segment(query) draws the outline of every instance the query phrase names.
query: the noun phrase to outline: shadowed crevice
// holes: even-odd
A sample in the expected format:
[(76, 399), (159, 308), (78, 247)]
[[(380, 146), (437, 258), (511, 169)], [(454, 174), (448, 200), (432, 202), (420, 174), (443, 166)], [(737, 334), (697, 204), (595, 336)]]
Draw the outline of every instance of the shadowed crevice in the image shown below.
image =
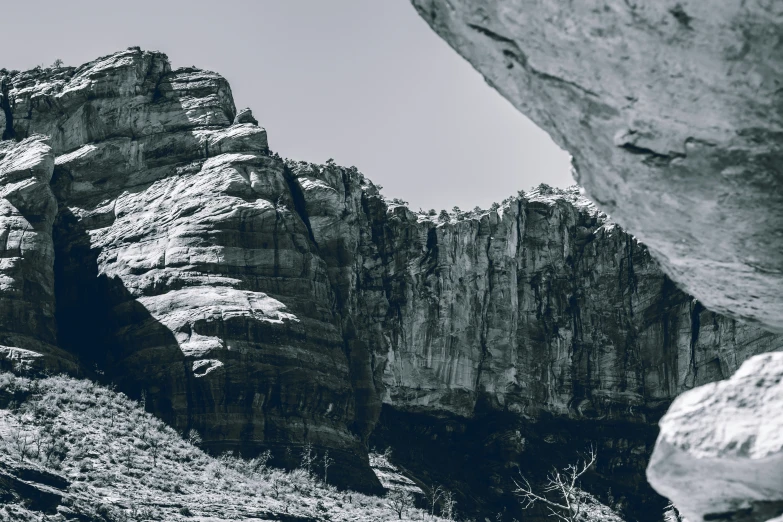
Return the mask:
[(3, 112), (5, 117), (5, 127), (2, 133), (2, 140), (9, 140), (15, 138), (15, 133), (13, 125), (13, 112), (10, 104), (9, 93), (11, 85), (10, 81), (7, 76), (3, 76), (0, 80), (0, 108)]

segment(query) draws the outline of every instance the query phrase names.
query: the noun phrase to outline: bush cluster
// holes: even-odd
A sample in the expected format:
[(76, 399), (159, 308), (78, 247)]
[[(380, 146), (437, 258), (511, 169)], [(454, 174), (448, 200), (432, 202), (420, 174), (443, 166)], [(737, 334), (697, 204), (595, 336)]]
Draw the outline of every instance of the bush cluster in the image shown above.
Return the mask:
[[(69, 501), (60, 509), (89, 520), (115, 522), (142, 520), (186, 520), (192, 517), (232, 520), (248, 518), (278, 518), (278, 514), (342, 521), (355, 520), (398, 520), (397, 514), (388, 506), (386, 499), (337, 489), (322, 479), (336, 470), (330, 469), (334, 462), (327, 452), (318, 455), (309, 443), (302, 449), (300, 468), (289, 472), (272, 467), (274, 455), (268, 450), (247, 460), (234, 453), (212, 457), (199, 448), (201, 437), (194, 429), (181, 434), (145, 411), (140, 404), (119, 393), (88, 381), (59, 376), (34, 380), (0, 373), (0, 465), (10, 469), (15, 466), (36, 467), (69, 480)], [(0, 521), (43, 521), (47, 515), (26, 509), (25, 498), (11, 498), (0, 509)], [(431, 520), (425, 511), (413, 509), (408, 516), (414, 520)]]

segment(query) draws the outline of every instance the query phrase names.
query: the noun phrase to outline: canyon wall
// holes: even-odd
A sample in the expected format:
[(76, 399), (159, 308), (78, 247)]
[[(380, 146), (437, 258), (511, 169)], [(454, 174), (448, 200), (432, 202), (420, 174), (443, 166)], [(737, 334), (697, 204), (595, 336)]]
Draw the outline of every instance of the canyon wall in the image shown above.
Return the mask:
[[(783, 328), (781, 252), (783, 164), (783, 52), (783, 3), (757, 0), (635, 2), (618, 0), (566, 3), (525, 0), (411, 0), (424, 21), (484, 76), (486, 81), (572, 155), (575, 176), (590, 198), (648, 246), (664, 272), (710, 309), (780, 332)], [(764, 388), (744, 387), (741, 392), (745, 411), (727, 401), (712, 405), (719, 411), (699, 407), (701, 420), (690, 419), (703, 433), (669, 422), (662, 424), (659, 467), (649, 472), (665, 495), (677, 491), (690, 519), (768, 520), (776, 511), (747, 507), (772, 500), (753, 480), (735, 476), (733, 468), (754, 469), (757, 476), (768, 476), (756, 451), (746, 451), (741, 465), (725, 447), (721, 418), (766, 418), (760, 398)], [(702, 480), (704, 466), (693, 466), (692, 456), (703, 451), (715, 458), (724, 486)], [(776, 419), (758, 423), (743, 442), (782, 448), (767, 438)], [(679, 405), (671, 418), (687, 418)], [(681, 459), (666, 471), (662, 461)], [(682, 487), (665, 486), (665, 476)], [(715, 446), (705, 450), (704, 440), (714, 441)]]
[[(719, 315), (676, 288), (643, 246), (574, 189), (564, 191), (543, 187), (507, 200), (495, 210), (453, 214), (444, 220), (386, 201), (373, 184), (354, 168), (284, 161), (269, 150), (266, 134), (248, 111), (236, 112), (228, 83), (217, 74), (192, 68), (172, 70), (164, 54), (132, 48), (78, 67), (5, 73), (0, 126), (5, 128), (0, 157), (5, 213), (8, 258), (0, 309), (9, 310), (3, 364), (31, 367), (43, 356), (60, 368), (112, 382), (181, 431), (197, 428), (212, 451), (239, 450), (245, 457), (271, 447), (279, 464), (293, 465), (305, 440), (336, 457), (336, 484), (369, 490), (380, 488), (367, 463), (367, 445), (398, 442), (411, 435), (409, 459), (433, 445), (433, 459), (473, 452), (492, 462), (487, 480), (501, 497), (512, 465), (536, 455), (563, 453), (595, 441), (604, 453), (595, 488), (622, 490), (635, 517), (650, 495), (642, 476), (656, 433), (655, 422), (680, 392), (729, 376), (748, 356), (781, 348), (779, 336)], [(33, 237), (17, 214), (35, 224)], [(16, 312), (31, 302), (41, 312)]]

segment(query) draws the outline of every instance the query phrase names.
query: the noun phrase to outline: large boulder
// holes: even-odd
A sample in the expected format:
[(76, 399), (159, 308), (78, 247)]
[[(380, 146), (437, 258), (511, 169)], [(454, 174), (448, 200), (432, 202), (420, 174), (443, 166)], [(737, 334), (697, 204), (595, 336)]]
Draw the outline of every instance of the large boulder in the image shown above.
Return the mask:
[(660, 423), (661, 430), (647, 473), (648, 480), (658, 492), (672, 500), (689, 521), (709, 520), (756, 521), (763, 522), (783, 513), (783, 381), (783, 353), (770, 353), (756, 356), (746, 361), (730, 379), (696, 388), (678, 397)]
[(617, 0), (570, 3), (521, 0), (413, 0), (414, 6), (432, 28), (486, 77), (488, 83), (551, 135), (558, 144), (572, 154), (577, 180), (598, 205), (648, 246), (666, 273), (712, 310), (761, 323), (777, 331), (783, 330), (783, 234), (783, 146), (783, 56), (780, 45), (783, 28), (783, 6), (780, 2), (733, 0), (710, 2), (691, 0), (652, 2)]

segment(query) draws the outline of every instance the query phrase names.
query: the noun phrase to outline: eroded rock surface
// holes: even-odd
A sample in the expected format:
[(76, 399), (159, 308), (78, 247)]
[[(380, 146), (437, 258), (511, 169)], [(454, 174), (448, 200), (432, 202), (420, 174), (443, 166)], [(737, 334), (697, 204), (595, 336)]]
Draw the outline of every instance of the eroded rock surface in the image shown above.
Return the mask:
[(49, 186), (55, 157), (44, 136), (38, 135), (19, 142), (0, 140), (0, 368), (27, 371), (76, 371), (76, 359), (58, 346), (55, 312), (54, 249), (52, 237), (52, 227), (57, 209), (57, 203)]
[[(34, 184), (47, 206), (40, 238), (49, 249), (40, 265), (57, 305), (48, 343), (35, 353), (57, 350), (78, 356), (83, 370), (113, 382), (181, 431), (196, 428), (213, 451), (240, 450), (245, 457), (271, 447), (278, 463), (296, 464), (300, 446), (308, 440), (337, 460), (332, 477), (343, 485), (371, 489), (380, 486), (368, 464), (367, 449), (373, 437), (384, 443), (415, 438), (406, 446), (463, 467), (452, 455), (472, 452), (489, 476), (475, 475), (479, 485), (501, 493), (515, 461), (547, 467), (540, 459), (595, 441), (603, 457), (594, 491), (604, 495), (608, 488), (639, 512), (656, 499), (644, 482), (643, 472), (655, 438), (655, 423), (673, 398), (685, 390), (729, 376), (749, 356), (781, 348), (779, 336), (715, 314), (675, 287), (643, 246), (577, 192), (542, 188), (506, 201), (496, 210), (453, 215), (448, 223), (385, 201), (374, 185), (355, 169), (282, 160), (269, 151), (266, 133), (247, 110), (237, 114), (228, 84), (217, 74), (190, 68), (172, 71), (164, 54), (131, 49), (74, 68), (20, 72), (4, 79), (5, 124), (17, 141), (2, 142), (2, 165), (32, 157), (41, 165)], [(465, 440), (484, 440), (482, 448), (464, 449)], [(6, 201), (16, 206), (9, 177)], [(35, 133), (47, 133), (48, 146)]]
[(719, 519), (764, 521), (783, 514), (783, 419), (780, 414), (783, 404), (783, 353), (771, 353), (756, 356), (746, 361), (730, 379), (700, 387), (678, 397), (660, 423), (661, 430), (647, 474), (652, 485), (676, 504), (689, 520), (712, 520)]
[(619, 0), (570, 3), (523, 0), (412, 0), (415, 7), (432, 28), (486, 77), (487, 81), (520, 110), (548, 132), (557, 143), (573, 155), (577, 178), (592, 199), (649, 247), (668, 275), (712, 310), (761, 323), (777, 331), (783, 330), (783, 273), (781, 269), (783, 242), (783, 148), (783, 52), (783, 5), (777, 2), (734, 0), (715, 3), (697, 1), (641, 2)]
[[(780, 336), (716, 315), (676, 288), (643, 247), (575, 191), (538, 190), (508, 201), (497, 210), (441, 223), (401, 206), (381, 204), (370, 187), (364, 189), (343, 170), (331, 167), (292, 166), (302, 190), (313, 235), (328, 263), (337, 298), (360, 334), (356, 345), (373, 347), (375, 381), (385, 408), (372, 440), (381, 448), (391, 444), (406, 467), (420, 471), (445, 468), (453, 478), (472, 468), (477, 478), (458, 485), (465, 492), (491, 487), (502, 496), (514, 470), (507, 467), (513, 461), (532, 469), (548, 469), (554, 462), (570, 458), (591, 440), (603, 456), (593, 491), (612, 492), (633, 519), (657, 519), (662, 507), (642, 476), (655, 440), (654, 424), (677, 394), (701, 384), (728, 377), (751, 355), (783, 347)], [(514, 499), (506, 497), (497, 505), (515, 505)]]
[(347, 359), (333, 308), (326, 269), (293, 202), (289, 178), (282, 160), (269, 156), (265, 131), (247, 113), (234, 124), (235, 110), (228, 84), (218, 74), (192, 69), (171, 70), (164, 54), (130, 49), (72, 69), (24, 72), (11, 78), (10, 98), (14, 116), (14, 136), (21, 137), (36, 132), (47, 133), (57, 158), (50, 156), (48, 173), (60, 208), (54, 227), (58, 322), (61, 345), (136, 397), (144, 393), (149, 408), (180, 429), (197, 429), (214, 451), (237, 450), (250, 454), (270, 445), (283, 463), (287, 446), (294, 445), (290, 463), (298, 459), (298, 446), (308, 439), (319, 448), (328, 447), (345, 472), (335, 478), (365, 488), (377, 485), (360, 438), (351, 429), (357, 415)]

